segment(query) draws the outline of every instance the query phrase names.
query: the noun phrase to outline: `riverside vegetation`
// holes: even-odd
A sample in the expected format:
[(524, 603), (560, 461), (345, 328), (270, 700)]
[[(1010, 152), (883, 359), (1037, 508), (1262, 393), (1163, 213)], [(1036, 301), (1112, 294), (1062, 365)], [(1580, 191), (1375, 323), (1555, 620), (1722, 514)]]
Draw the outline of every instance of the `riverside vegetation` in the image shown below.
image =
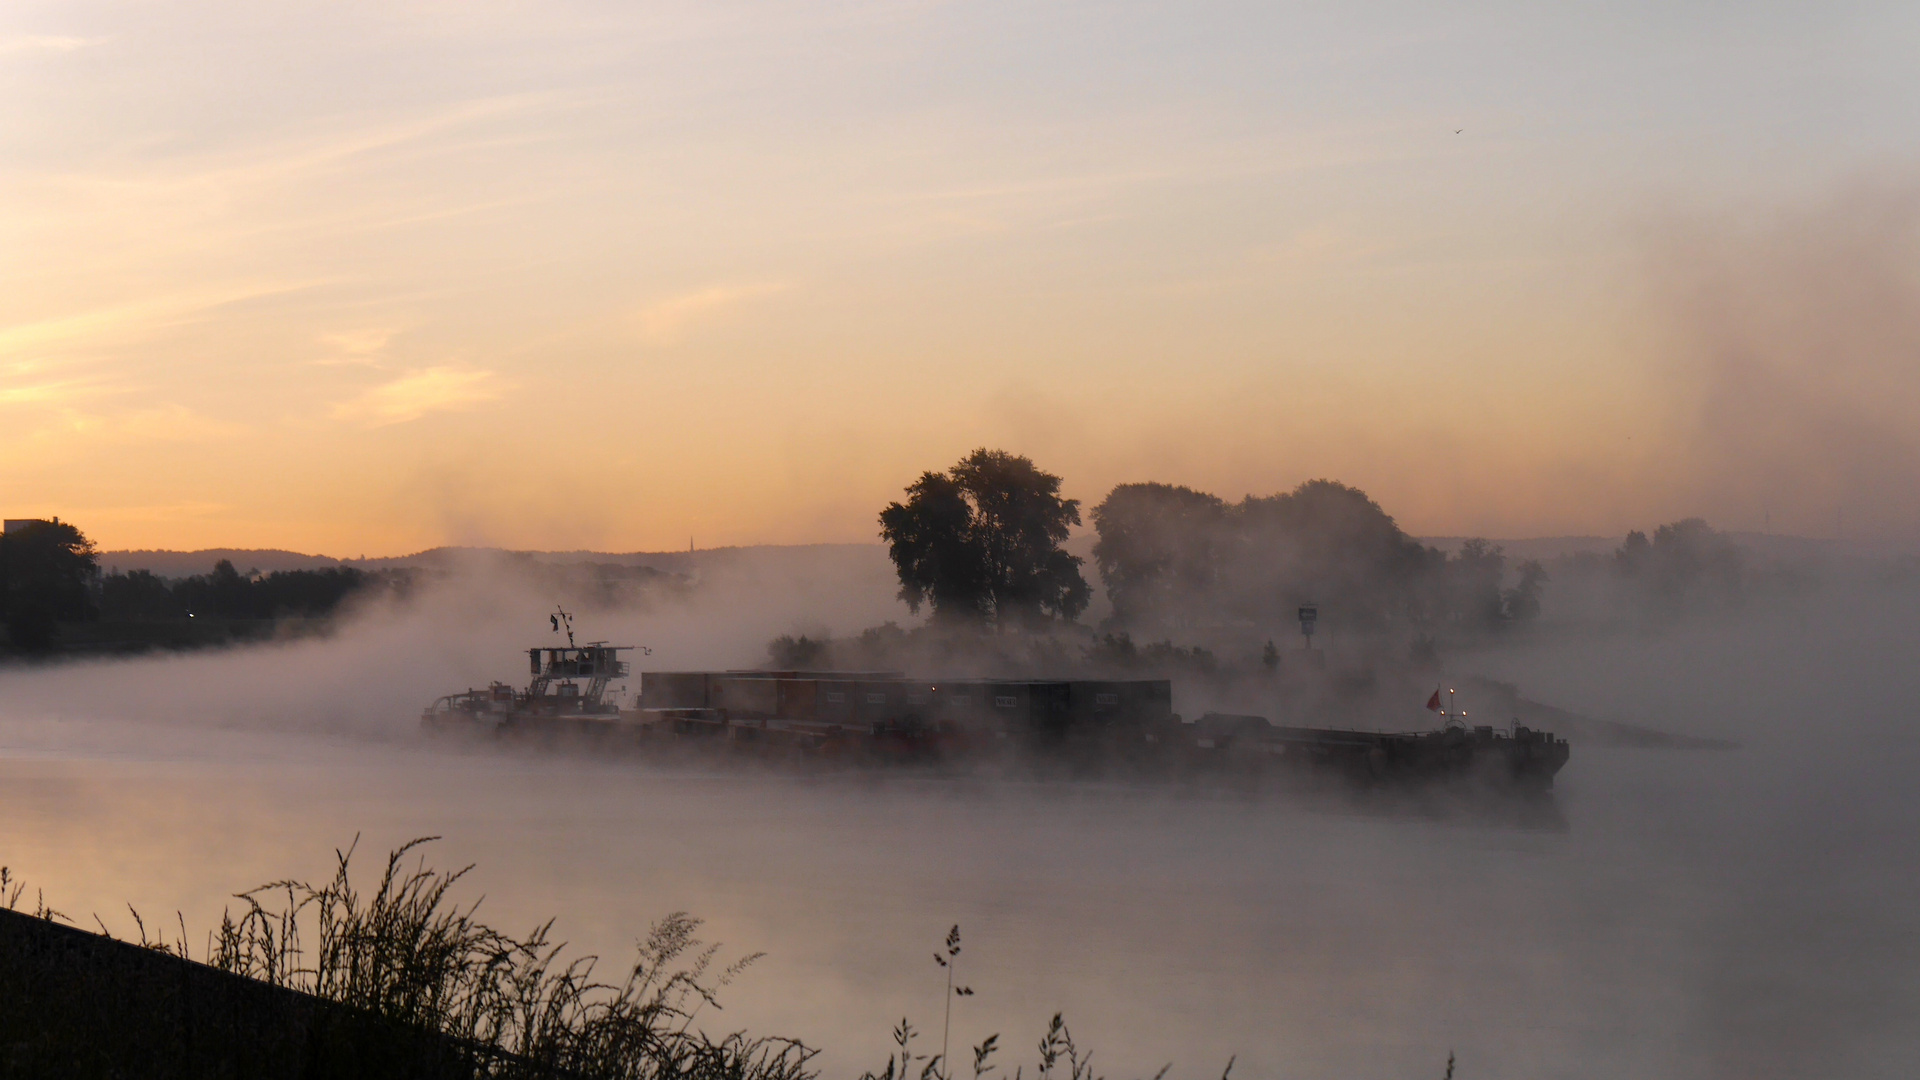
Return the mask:
[[(1222, 651), (1279, 656), (1267, 643), (1287, 637), (1301, 606), (1321, 611), (1327, 631), (1430, 659), (1440, 641), (1473, 643), (1524, 630), (1543, 615), (1549, 581), (1559, 582), (1562, 620), (1578, 613), (1672, 619), (1691, 611), (1737, 608), (1749, 594), (1795, 587), (1796, 571), (1758, 566), (1742, 546), (1695, 518), (1629, 534), (1610, 558), (1591, 551), (1562, 557), (1550, 568), (1534, 559), (1511, 562), (1498, 545), (1472, 537), (1448, 553), (1411, 537), (1365, 491), (1319, 478), (1286, 492), (1229, 502), (1213, 494), (1161, 483), (1119, 484), (1089, 513), (1096, 539), (1091, 552), (1110, 611), (1098, 626), (1120, 666), (1183, 657), (1125, 656), (1134, 640), (1189, 652), (1199, 664)], [(209, 573), (170, 579), (144, 569), (102, 571), (100, 551), (75, 525), (57, 519), (16, 521), (0, 541), (0, 659), (220, 646), (326, 633), (340, 616), (383, 599), (403, 601), (427, 584), (454, 572), (457, 550), (433, 549), (381, 570), (342, 566), (260, 573), (221, 559)], [(944, 472), (926, 472), (878, 514), (879, 531), (899, 580), (898, 596), (916, 616), (925, 606), (935, 637), (984, 631), (1043, 638), (1077, 629), (1094, 595), (1079, 558), (1063, 547), (1082, 518), (1079, 501), (1061, 496), (1063, 480), (1021, 456), (981, 447)], [(620, 562), (544, 561), (520, 551), (500, 554), (500, 564), (546, 593), (596, 609), (638, 607), (697, 589), (697, 575)], [(904, 632), (887, 623), (856, 641), (829, 642), (803, 635), (796, 657), (846, 667), (850, 652), (885, 653)]]
[(0, 538), (0, 656), (43, 657), (59, 653), (124, 653), (240, 644), (324, 632), (334, 616), (352, 604), (380, 596), (405, 597), (414, 584), (414, 574), (405, 570), (367, 571), (347, 566), (273, 572), (241, 571), (224, 558), (208, 573), (170, 580), (143, 569), (102, 573), (96, 545), (75, 525), (55, 519), (20, 523)]
[[(719, 1006), (718, 992), (753, 964), (759, 953), (722, 964), (719, 946), (698, 939), (699, 919), (677, 912), (655, 923), (619, 981), (597, 980), (595, 956), (564, 959), (551, 920), (518, 937), (479, 921), (477, 900), (463, 906), (450, 894), (472, 868), (439, 872), (411, 853), (434, 838), (422, 838), (391, 852), (371, 894), (356, 888), (350, 869), (354, 848), (337, 850), (334, 876), (322, 885), (283, 879), (238, 894), (196, 961), (181, 919), (176, 936), (155, 932), (130, 908), (139, 940), (130, 943), (76, 930), (41, 898), (23, 912), (24, 887), (0, 867), (0, 949), (34, 956), (7, 956), (0, 975), (0, 1072), (10, 1076), (261, 1075), (551, 1080), (814, 1080), (816, 1050), (793, 1038), (734, 1032), (714, 1038), (695, 1022)], [(921, 1053), (921, 1032), (904, 1017), (893, 1031), (894, 1053), (861, 1080), (952, 1080), (957, 1074), (948, 1054), (953, 1002), (974, 992), (955, 981), (962, 941), (955, 925), (936, 954), (946, 1000), (939, 1053)], [(194, 979), (218, 978), (249, 991), (273, 991), (263, 1026), (305, 1033), (269, 1074), (256, 1064), (243, 1033), (208, 1022), (210, 993)], [(114, 981), (136, 984), (143, 996), (112, 1016), (60, 1006), (83, 997), (92, 1005), (106, 986), (80, 986), (77, 994), (52, 993), (40, 980), (62, 978), (75, 965), (83, 947), (115, 950), (118, 967), (167, 965), (163, 976)], [(1033, 1076), (1048, 1080), (1101, 1080), (1060, 1014), (1053, 1015), (1037, 1045)], [(1007, 1073), (996, 1033), (963, 1053), (971, 1078), (1027, 1077), (1024, 1064)], [(68, 938), (57, 948), (21, 948), (36, 932)], [(169, 1054), (190, 1054), (198, 1067), (173, 1067)], [(82, 979), (104, 982), (97, 964)]]

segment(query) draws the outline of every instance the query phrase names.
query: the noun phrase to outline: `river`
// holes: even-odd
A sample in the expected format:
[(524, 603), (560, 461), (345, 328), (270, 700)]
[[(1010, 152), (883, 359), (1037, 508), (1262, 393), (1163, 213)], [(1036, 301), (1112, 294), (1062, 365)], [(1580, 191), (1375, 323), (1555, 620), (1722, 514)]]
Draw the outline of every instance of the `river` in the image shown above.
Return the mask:
[[(1408, 810), (1375, 804), (1119, 785), (664, 769), (579, 755), (454, 751), (419, 739), (390, 680), (354, 678), (391, 640), (299, 644), (252, 653), (87, 665), (0, 675), (0, 859), (77, 922), (132, 933), (129, 902), (152, 922), (182, 919), (197, 950), (232, 892), (279, 877), (325, 877), (335, 847), (358, 839), (365, 873), (390, 846), (427, 834), (436, 866), (476, 865), (461, 896), (486, 896), (482, 914), (509, 930), (557, 917), (557, 934), (617, 968), (652, 919), (679, 909), (704, 917), (709, 939), (766, 955), (729, 988), (706, 1026), (796, 1035), (821, 1048), (825, 1073), (848, 1077), (884, 1061), (890, 1026), (908, 1014), (937, 1051), (944, 982), (931, 954), (952, 923), (964, 934), (953, 1045), (999, 1031), (1009, 1074), (1057, 1009), (1106, 1075), (1217, 1076), (1232, 1055), (1235, 1077), (1440, 1077), (1452, 1052), (1461, 1078), (1920, 1076), (1920, 800), (1914, 781), (1920, 609), (1910, 592), (1867, 594), (1658, 635), (1537, 639), (1460, 660), (1539, 696), (1603, 714), (1743, 740), (1735, 752), (1580, 748), (1557, 786), (1558, 821)], [(223, 677), (252, 691), (247, 708), (204, 688)], [(354, 702), (355, 723), (325, 722), (339, 700)], [(428, 664), (422, 680), (449, 677), (451, 663)]]

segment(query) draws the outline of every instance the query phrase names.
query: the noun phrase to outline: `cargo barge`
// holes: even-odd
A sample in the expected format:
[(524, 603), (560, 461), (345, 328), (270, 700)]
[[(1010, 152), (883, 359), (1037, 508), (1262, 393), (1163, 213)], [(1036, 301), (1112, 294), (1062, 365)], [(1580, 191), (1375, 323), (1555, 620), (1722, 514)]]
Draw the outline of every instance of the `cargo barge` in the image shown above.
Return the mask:
[(1435, 730), (1396, 732), (1281, 726), (1259, 716), (1210, 713), (1188, 721), (1173, 711), (1170, 680), (919, 679), (897, 672), (771, 671), (643, 671), (638, 694), (629, 704), (608, 695), (611, 684), (632, 674), (625, 647), (596, 642), (578, 646), (528, 649), (531, 681), (523, 690), (501, 683), (438, 698), (421, 716), (427, 731), (523, 741), (589, 741), (598, 747), (662, 753), (717, 752), (769, 758), (862, 764), (935, 763), (1008, 763), (1166, 775), (1211, 771), (1248, 775), (1323, 774), (1363, 784), (1463, 781), (1527, 791), (1546, 791), (1570, 756), (1566, 740), (1519, 725), (1470, 727), (1450, 716)]

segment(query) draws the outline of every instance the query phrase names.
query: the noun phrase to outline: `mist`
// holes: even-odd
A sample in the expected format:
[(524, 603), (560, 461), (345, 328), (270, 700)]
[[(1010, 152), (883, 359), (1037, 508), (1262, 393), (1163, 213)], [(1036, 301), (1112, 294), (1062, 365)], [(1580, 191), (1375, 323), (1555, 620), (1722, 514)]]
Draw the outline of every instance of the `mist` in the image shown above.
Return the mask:
[[(127, 932), (126, 902), (149, 914), (179, 911), (193, 933), (215, 922), (228, 893), (280, 876), (323, 873), (331, 848), (360, 836), (363, 853), (429, 834), (441, 865), (477, 864), (471, 887), (504, 926), (558, 916), (564, 937), (617, 961), (651, 919), (680, 908), (708, 917), (711, 937), (768, 956), (731, 988), (713, 1025), (795, 1034), (823, 1046), (829, 1075), (877, 1065), (900, 1013), (931, 1030), (942, 984), (925, 955), (952, 922), (968, 935), (963, 978), (978, 990), (957, 1013), (956, 1034), (1026, 1046), (1057, 1008), (1113, 1074), (1149, 1073), (1171, 1058), (1179, 1075), (1211, 1074), (1237, 1054), (1236, 1076), (1434, 1075), (1452, 1049), (1465, 1076), (1909, 1076), (1920, 1059), (1907, 1019), (1919, 1001), (1920, 919), (1906, 900), (1920, 880), (1911, 838), (1920, 819), (1909, 730), (1920, 695), (1920, 592), (1910, 579), (1834, 572), (1795, 592), (1651, 624), (1544, 624), (1533, 634), (1484, 638), (1445, 657), (1449, 674), (1482, 675), (1588, 716), (1738, 739), (1737, 751), (1632, 750), (1581, 742), (1556, 787), (1563, 825), (1542, 829), (1353, 800), (1304, 800), (1279, 793), (901, 774), (816, 776), (433, 744), (416, 734), (417, 710), (438, 693), (522, 677), (523, 648), (549, 639), (550, 579), (477, 558), (432, 581), (409, 603), (359, 610), (330, 637), (225, 652), (13, 670), (0, 690), (0, 804), (8, 821), (5, 860), (62, 910)], [(900, 614), (879, 548), (827, 557), (748, 553), (687, 568), (687, 588), (575, 614), (581, 637), (651, 646), (641, 666), (695, 668), (764, 664), (768, 638), (802, 629), (845, 635)]]
[[(692, 1024), (804, 1040), (824, 1079), (876, 1069), (909, 1017), (921, 1057), (1001, 1038), (994, 1080), (1035, 1078), (1033, 1045), (1059, 1012), (1102, 1077), (1473, 1080), (1907, 1080), (1920, 1075), (1920, 749), (1920, 10), (1911, 5), (1002, 4), (998, 3), (142, 4), (11, 4), (0, 24), (0, 725), (0, 868), (74, 925), (134, 938), (166, 925), (198, 956), (242, 889), (328, 876), (349, 844), (363, 885), (408, 842), (461, 879), (449, 899), (514, 935), (544, 924), (616, 979), (656, 919), (691, 911), (727, 963), (760, 953)], [(496, 682), (526, 686), (529, 647), (631, 646), (630, 705), (645, 671), (852, 669), (963, 677), (1168, 680), (1183, 729), (1131, 690), (1084, 703), (1154, 713), (1124, 754), (1108, 720), (968, 759), (924, 713), (896, 715), (901, 755), (772, 761), (723, 710), (648, 722), (649, 750), (489, 727), (506, 712), (423, 707)], [(1443, 733), (1433, 783), (1377, 755), (1350, 776), (1290, 767), (1255, 717), (1285, 727)], [(0, 978), (0, 1021), (56, 996)], [(0, 1075), (40, 1053), (0, 1022)], [(725, 752), (667, 737), (719, 714)], [(956, 973), (929, 958), (954, 926), (965, 938)]]
[(612, 604), (594, 576), (565, 573), (570, 559), (553, 564), (486, 552), (457, 553), (424, 574), (412, 598), (366, 605), (346, 612), (333, 632), (250, 649), (85, 663), (8, 674), (6, 693), (12, 719), (58, 720), (69, 725), (135, 719), (150, 737), (192, 729), (299, 732), (381, 739), (412, 738), (420, 709), (438, 695), (496, 681), (525, 682), (525, 648), (556, 642), (546, 616), (562, 604), (574, 612), (579, 640), (604, 640), (653, 650), (637, 668), (754, 666), (764, 660), (766, 639), (798, 625), (863, 624), (893, 614), (884, 585), (885, 562), (877, 549), (830, 547), (712, 553), (652, 588), (618, 595)]
[[(967, 935), (955, 1040), (1028, 1046), (1057, 1009), (1110, 1075), (1213, 1075), (1234, 1055), (1236, 1076), (1437, 1076), (1451, 1051), (1461, 1077), (1908, 1077), (1920, 1070), (1920, 985), (1919, 836), (1920, 574), (1902, 532), (1914, 513), (1911, 384), (1895, 363), (1915, 344), (1912, 199), (1883, 190), (1761, 227), (1674, 229), (1656, 286), (1674, 314), (1676, 400), (1697, 405), (1686, 474), (1710, 523), (1669, 532), (1699, 545), (1637, 572), (1628, 541), (1511, 543), (1497, 595), (1529, 556), (1547, 568), (1536, 617), (1417, 633), (1390, 618), (1347, 624), (1327, 605), (1324, 670), (1302, 663), (1284, 620), (1256, 608), (1208, 622), (1206, 597), (1292, 587), (1244, 550), (1207, 589), (1162, 597), (1173, 618), (1135, 625), (1139, 647), (1158, 641), (1183, 714), (1218, 707), (1395, 729), (1431, 722), (1418, 706), (1432, 685), (1453, 685), (1476, 717), (1527, 704), (1564, 719), (1573, 748), (1548, 820), (1454, 813), (1425, 803), (1234, 788), (916, 772), (815, 774), (432, 742), (418, 732), (418, 710), (439, 694), (523, 678), (524, 648), (553, 642), (547, 612), (572, 610), (579, 638), (646, 647), (639, 669), (762, 667), (782, 634), (851, 646), (888, 621), (908, 647), (879, 658), (943, 673), (988, 674), (1054, 660), (1108, 672), (1129, 612), (1097, 596), (1083, 627), (969, 650), (918, 649), (881, 546), (757, 549), (651, 557), (659, 573), (610, 590), (585, 555), (533, 558), (464, 552), (430, 568), (411, 592), (349, 610), (328, 634), (235, 650), (9, 669), (0, 683), (0, 859), (78, 921), (129, 932), (128, 904), (204, 933), (235, 891), (280, 877), (323, 875), (336, 844), (375, 854), (424, 834), (440, 866), (475, 864), (470, 891), (501, 926), (530, 926), (552, 916), (574, 947), (620, 961), (653, 918), (689, 909), (736, 954), (765, 951), (703, 1024), (798, 1036), (820, 1047), (827, 1076), (877, 1066), (901, 1014), (934, 1031), (944, 983), (926, 956), (953, 923)], [(1348, 595), (1387, 605), (1363, 563), (1342, 562)], [(1258, 646), (1276, 636), (1287, 651), (1264, 683)], [(1674, 585), (1673, 565), (1709, 567), (1704, 586)], [(1774, 534), (1816, 533), (1830, 511), (1850, 542)], [(1688, 737), (1657, 747), (1615, 737), (1627, 730)], [(1457, 539), (1416, 557), (1412, 560), (1457, 559)]]
[(1876, 172), (1857, 176), (1828, 195), (1758, 213), (1670, 211), (1650, 216), (1641, 228), (1637, 288), (1660, 341), (1656, 376), (1677, 406), (1678, 503), (1729, 528), (1826, 537), (1909, 541), (1920, 535), (1920, 381), (1913, 378), (1913, 358), (1920, 349), (1920, 187), (1911, 174)]

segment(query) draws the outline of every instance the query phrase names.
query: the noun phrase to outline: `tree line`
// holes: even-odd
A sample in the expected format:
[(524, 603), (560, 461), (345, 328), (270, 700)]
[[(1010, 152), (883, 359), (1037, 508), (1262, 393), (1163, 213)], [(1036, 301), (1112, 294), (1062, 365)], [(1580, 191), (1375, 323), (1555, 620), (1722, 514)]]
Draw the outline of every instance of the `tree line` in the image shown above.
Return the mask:
[(1614, 576), (1633, 585), (1651, 607), (1671, 612), (1728, 607), (1742, 602), (1749, 575), (1747, 552), (1730, 538), (1714, 530), (1701, 518), (1689, 518), (1658, 527), (1651, 537), (1641, 531), (1631, 531), (1612, 557)]
[(261, 619), (284, 617), (318, 617), (332, 614), (344, 600), (377, 581), (388, 582), (391, 574), (367, 572), (351, 567), (240, 573), (230, 560), (222, 559), (209, 574), (169, 580), (144, 569), (106, 574), (100, 582), (99, 615), (111, 619), (170, 619), (207, 616), (224, 618)]
[(98, 575), (98, 555), (93, 543), (77, 528), (56, 518), (46, 521), (34, 521), (0, 535), (0, 600), (4, 605), (4, 621), (12, 647), (25, 651), (41, 651), (53, 646), (60, 621), (90, 618), (96, 613), (91, 588)]
[[(1111, 603), (1113, 628), (1161, 630), (1237, 624), (1268, 627), (1289, 623), (1300, 605), (1315, 604), (1346, 628), (1364, 632), (1402, 626), (1431, 631), (1444, 627), (1483, 629), (1536, 618), (1547, 571), (1531, 559), (1511, 568), (1499, 547), (1477, 538), (1450, 555), (1411, 538), (1364, 491), (1329, 480), (1311, 480), (1289, 492), (1232, 502), (1190, 488), (1157, 483), (1119, 484), (1092, 510), (1094, 562)], [(1013, 628), (1078, 618), (1091, 598), (1080, 559), (1062, 549), (1071, 527), (1082, 523), (1078, 501), (1060, 497), (1061, 479), (1005, 451), (979, 449), (943, 473), (926, 472), (880, 513), (881, 532), (900, 580), (899, 596), (916, 614), (926, 604), (935, 620)]]
[(243, 573), (223, 559), (207, 574), (171, 580), (144, 570), (101, 574), (96, 546), (73, 524), (55, 519), (31, 522), (0, 536), (0, 603), (10, 646), (20, 652), (43, 652), (56, 647), (62, 624), (107, 620), (152, 621), (210, 617), (220, 619), (269, 619), (287, 617), (323, 617), (334, 613), (348, 597), (373, 587), (404, 589), (409, 581), (403, 571), (366, 572), (352, 567)]
[(1451, 555), (1408, 536), (1386, 512), (1360, 489), (1320, 478), (1273, 496), (1249, 496), (1234, 504), (1209, 493), (1158, 483), (1121, 484), (1092, 513), (1098, 539), (1092, 550), (1119, 624), (1179, 628), (1226, 621), (1268, 625), (1291, 620), (1300, 605), (1315, 605), (1346, 629), (1370, 632), (1394, 627), (1483, 629), (1537, 617), (1547, 572), (1531, 559), (1510, 569), (1502, 549), (1483, 539), (1470, 539)]

